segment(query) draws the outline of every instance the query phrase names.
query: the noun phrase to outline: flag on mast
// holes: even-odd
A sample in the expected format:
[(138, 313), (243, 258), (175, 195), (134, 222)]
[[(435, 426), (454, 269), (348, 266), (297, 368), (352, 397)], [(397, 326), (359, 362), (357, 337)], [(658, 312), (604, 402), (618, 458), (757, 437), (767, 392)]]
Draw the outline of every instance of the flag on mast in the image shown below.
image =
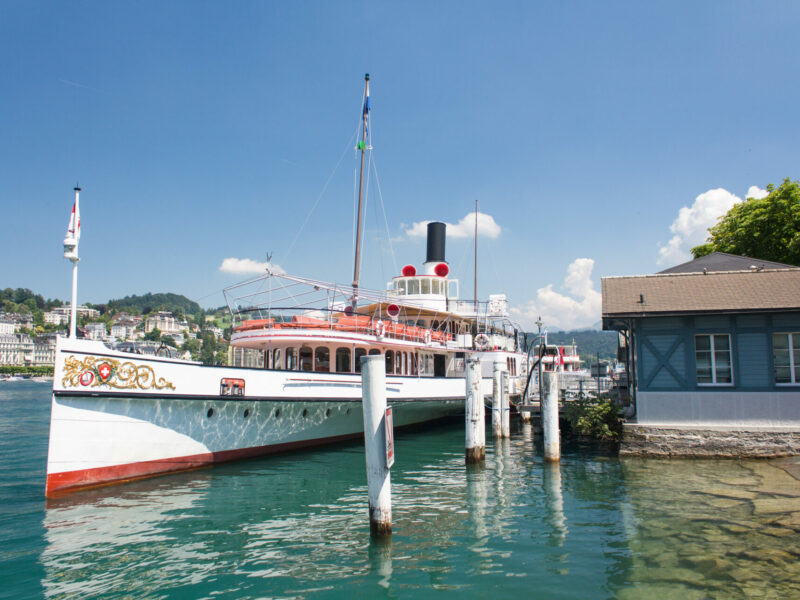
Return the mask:
[(69, 222), (67, 234), (67, 238), (72, 238), (78, 243), (80, 236), (80, 222), (79, 201), (77, 193), (72, 209)]
[(75, 198), (68, 226), (68, 229), (64, 241), (64, 257), (73, 261), (78, 261), (78, 243), (80, 236), (80, 225), (79, 196), (80, 188), (76, 186), (75, 191)]

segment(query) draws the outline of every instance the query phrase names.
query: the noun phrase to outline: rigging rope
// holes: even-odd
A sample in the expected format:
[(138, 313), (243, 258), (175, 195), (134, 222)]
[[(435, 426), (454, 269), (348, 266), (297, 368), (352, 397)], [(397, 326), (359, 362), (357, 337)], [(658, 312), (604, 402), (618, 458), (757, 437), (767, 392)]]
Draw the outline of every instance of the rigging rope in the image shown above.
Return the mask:
[(328, 186), (333, 178), (347, 151), (351, 146), (358, 133), (358, 127), (350, 138), (345, 148), (335, 166), (333, 170), (330, 174), (315, 202), (298, 231), (295, 235), (289, 247), (284, 256), (284, 260), (287, 260), (293, 248), (299, 237), (326, 191)]
[(393, 246), (384, 202), (382, 197), (382, 193), (377, 170), (376, 164), (373, 157), (371, 161), (374, 172), (377, 189), (384, 219), (384, 223), (391, 257), (394, 270), (393, 273), (397, 273), (399, 272)]

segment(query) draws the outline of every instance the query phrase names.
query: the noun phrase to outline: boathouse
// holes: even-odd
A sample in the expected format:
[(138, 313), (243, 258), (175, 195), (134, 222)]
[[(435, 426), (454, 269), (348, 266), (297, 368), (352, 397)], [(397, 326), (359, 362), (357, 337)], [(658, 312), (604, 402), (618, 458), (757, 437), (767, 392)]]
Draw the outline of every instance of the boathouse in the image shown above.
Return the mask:
[[(626, 361), (635, 414), (625, 431), (634, 453), (656, 454), (747, 455), (782, 455), (800, 453), (800, 268), (721, 253), (716, 253), (653, 275), (602, 278), (603, 329), (620, 331), (621, 347), (620, 357)], [(770, 438), (766, 449), (752, 439)], [(720, 440), (734, 440), (727, 449)]]

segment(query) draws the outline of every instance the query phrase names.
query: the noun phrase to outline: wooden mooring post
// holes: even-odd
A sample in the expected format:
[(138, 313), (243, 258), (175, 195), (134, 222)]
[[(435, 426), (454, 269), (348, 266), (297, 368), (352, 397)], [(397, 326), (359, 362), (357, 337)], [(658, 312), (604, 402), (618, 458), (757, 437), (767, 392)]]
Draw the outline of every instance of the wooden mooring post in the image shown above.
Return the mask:
[(469, 357), (466, 362), (466, 389), (465, 412), (465, 462), (468, 464), (483, 463), (485, 459), (485, 430), (484, 403), (482, 391), (482, 379), (480, 357)]
[(559, 389), (558, 372), (544, 372), (542, 383), (543, 385), (543, 394), (541, 404), (541, 417), (544, 439), (544, 456), (546, 461), (551, 462), (560, 462), (560, 445), (559, 414), (558, 409)]
[(363, 418), (369, 507), (370, 529), (372, 537), (391, 537), (392, 527), (390, 464), (387, 464), (387, 435), (392, 436), (392, 432), (387, 431), (386, 417), (387, 411), (385, 361), (381, 354), (361, 357)]

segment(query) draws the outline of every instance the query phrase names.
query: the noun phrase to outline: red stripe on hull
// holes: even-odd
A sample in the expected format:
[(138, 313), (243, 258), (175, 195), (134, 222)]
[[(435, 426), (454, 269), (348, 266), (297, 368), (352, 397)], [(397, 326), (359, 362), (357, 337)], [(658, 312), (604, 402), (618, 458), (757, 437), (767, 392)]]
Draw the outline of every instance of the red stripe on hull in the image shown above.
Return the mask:
[(264, 446), (230, 450), (148, 461), (50, 474), (47, 474), (45, 496), (52, 497), (79, 490), (193, 469), (217, 463), (227, 462), (320, 445), (328, 444), (362, 437), (363, 433), (358, 433)]

